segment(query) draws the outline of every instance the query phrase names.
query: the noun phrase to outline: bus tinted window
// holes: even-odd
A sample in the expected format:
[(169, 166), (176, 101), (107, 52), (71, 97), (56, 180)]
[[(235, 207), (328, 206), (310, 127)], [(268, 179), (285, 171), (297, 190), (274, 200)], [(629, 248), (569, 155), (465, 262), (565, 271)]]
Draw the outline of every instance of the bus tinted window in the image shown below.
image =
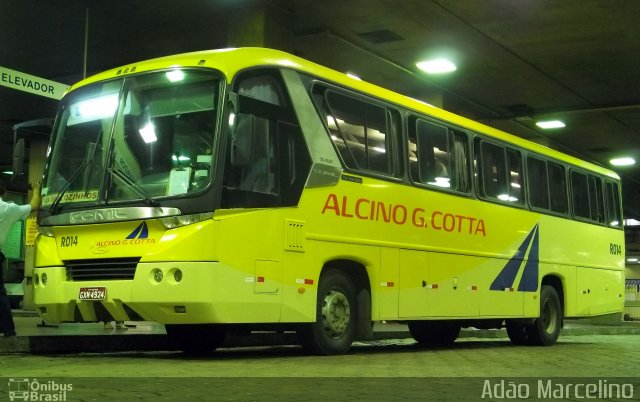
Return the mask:
[(523, 176), (522, 167), (522, 158), (520, 153), (511, 149), (507, 149), (507, 161), (508, 183), (508, 193), (510, 198), (515, 198), (514, 202), (523, 203), (523, 184), (522, 180)]
[(619, 193), (618, 188), (615, 184), (610, 182), (606, 182), (605, 191), (606, 215), (606, 222), (609, 226), (614, 227), (620, 227), (622, 222), (620, 206), (619, 201)]
[[(516, 186), (520, 185), (519, 178), (522, 177), (522, 162), (519, 152), (487, 142), (481, 141), (481, 158), (480, 181), (482, 188), (483, 196), (511, 203), (522, 204), (522, 189)], [(518, 180), (513, 183), (513, 179)], [(515, 186), (510, 185), (515, 182)]]
[(276, 71), (260, 70), (249, 72), (239, 77), (235, 85), (239, 98), (236, 122), (230, 135), (223, 181), (224, 189), (221, 202), (222, 208), (279, 206), (296, 205), (302, 192), (311, 164), (309, 155), (290, 103), (284, 96), (285, 91), (280, 76)]
[(563, 166), (550, 162), (547, 163), (549, 189), (551, 194), (550, 201), (550, 209), (555, 212), (566, 214), (568, 211), (567, 188), (565, 170)]
[(593, 176), (589, 176), (589, 194), (590, 214), (590, 218), (595, 221), (600, 222), (604, 222), (604, 214), (602, 202), (602, 184), (601, 179)]
[(346, 165), (351, 168), (364, 169), (386, 174), (390, 174), (392, 170), (390, 158), (387, 122), (388, 113), (385, 108), (348, 96), (334, 92), (328, 91), (326, 95), (327, 117), (327, 123), (331, 133), (331, 137)]
[(536, 208), (549, 209), (549, 190), (547, 170), (547, 165), (545, 161), (530, 157), (527, 158), (528, 179), (529, 197), (530, 205)]
[(468, 153), (468, 146), (466, 136), (462, 133), (455, 132), (444, 127), (418, 118), (409, 133), (409, 155), (410, 175), (413, 182), (466, 192), (469, 190)]
[(587, 175), (577, 172), (571, 172), (572, 199), (573, 203), (573, 211), (575, 216), (578, 217), (590, 219), (591, 215), (589, 205), (589, 191)]

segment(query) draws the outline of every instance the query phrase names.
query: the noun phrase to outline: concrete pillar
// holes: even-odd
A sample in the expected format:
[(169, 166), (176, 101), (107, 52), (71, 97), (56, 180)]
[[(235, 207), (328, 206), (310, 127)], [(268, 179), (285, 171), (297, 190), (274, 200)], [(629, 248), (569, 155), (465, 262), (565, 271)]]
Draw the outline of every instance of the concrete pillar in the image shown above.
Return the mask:
[(261, 47), (265, 47), (288, 51), (292, 50), (293, 26), (293, 22), (291, 14), (286, 10), (277, 6), (260, 2), (254, 2), (247, 5), (239, 6), (231, 9), (229, 15), (227, 38), (227, 45), (230, 47), (245, 47), (250, 46)]

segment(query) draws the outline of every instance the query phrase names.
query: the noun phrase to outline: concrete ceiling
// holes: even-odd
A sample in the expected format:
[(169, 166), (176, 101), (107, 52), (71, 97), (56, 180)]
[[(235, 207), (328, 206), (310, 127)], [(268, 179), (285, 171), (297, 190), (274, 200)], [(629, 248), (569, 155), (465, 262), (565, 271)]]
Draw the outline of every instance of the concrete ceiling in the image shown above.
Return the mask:
[[(280, 0), (262, 1), (234, 0), (126, 1), (70, 0), (52, 3), (33, 0), (3, 0), (0, 6), (0, 66), (70, 84), (82, 78), (84, 64), (85, 14), (89, 8), (89, 28), (86, 67), (89, 74), (127, 63), (168, 54), (228, 46), (227, 34), (232, 16), (250, 5), (265, 5), (277, 11), (293, 36), (284, 49), (341, 71), (352, 71), (366, 80), (419, 99), (440, 99), (444, 108), (515, 134), (606, 165), (611, 157), (627, 155), (639, 160), (635, 167), (615, 169), (624, 177), (625, 212), (629, 216), (640, 217), (640, 34), (640, 1), (632, 0), (340, 0)], [(57, 102), (0, 87), (0, 166), (10, 164), (11, 125), (26, 120), (54, 116)], [(428, 77), (416, 70), (415, 63), (423, 58), (445, 54), (455, 60), (459, 69), (451, 75)], [(561, 118), (568, 127), (545, 132), (533, 125), (535, 118)]]

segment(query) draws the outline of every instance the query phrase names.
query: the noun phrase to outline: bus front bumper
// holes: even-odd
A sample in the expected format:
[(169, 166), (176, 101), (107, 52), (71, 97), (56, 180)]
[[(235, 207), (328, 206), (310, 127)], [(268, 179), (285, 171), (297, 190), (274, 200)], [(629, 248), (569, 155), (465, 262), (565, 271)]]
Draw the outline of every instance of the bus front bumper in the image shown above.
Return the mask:
[(243, 290), (231, 292), (229, 283), (242, 283), (247, 276), (254, 274), (231, 269), (218, 262), (171, 262), (167, 263), (138, 263), (133, 279), (125, 280), (104, 280), (76, 281), (67, 279), (67, 271), (65, 267), (34, 268), (34, 302), (38, 312), (46, 323), (76, 322), (121, 321), (154, 321), (165, 324), (198, 323), (215, 323), (243, 321), (239, 314)]

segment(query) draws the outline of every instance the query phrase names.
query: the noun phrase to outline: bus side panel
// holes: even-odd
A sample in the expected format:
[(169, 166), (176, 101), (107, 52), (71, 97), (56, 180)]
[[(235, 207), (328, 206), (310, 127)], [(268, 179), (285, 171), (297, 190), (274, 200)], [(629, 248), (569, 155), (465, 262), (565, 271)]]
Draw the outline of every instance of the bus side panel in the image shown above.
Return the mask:
[(624, 299), (622, 295), (624, 294), (624, 285), (623, 272), (612, 270), (581, 267), (577, 267), (576, 271), (577, 293), (577, 302), (578, 308), (575, 315), (597, 315), (620, 312), (623, 308)]
[[(482, 258), (470, 256), (446, 253), (439, 253), (402, 249), (400, 253), (400, 277), (401, 289), (399, 311), (399, 316), (406, 318), (421, 316), (446, 317), (477, 317), (479, 313), (479, 301), (480, 279)], [(456, 306), (455, 311), (451, 306)]]

